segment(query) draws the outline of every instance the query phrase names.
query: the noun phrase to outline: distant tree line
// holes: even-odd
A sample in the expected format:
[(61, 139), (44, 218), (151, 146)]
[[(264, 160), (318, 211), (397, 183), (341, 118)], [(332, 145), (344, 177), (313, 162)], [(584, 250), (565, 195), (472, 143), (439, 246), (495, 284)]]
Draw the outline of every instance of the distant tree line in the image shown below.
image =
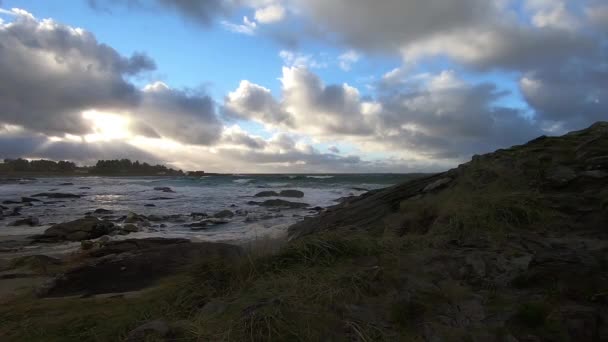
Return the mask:
[(130, 159), (121, 159), (119, 160), (99, 160), (94, 167), (91, 168), (90, 173), (107, 174), (123, 173), (130, 174), (142, 174), (165, 175), (183, 175), (182, 170), (175, 170), (162, 165), (151, 165), (145, 162), (140, 163), (139, 161), (132, 162)]
[(49, 160), (37, 160), (27, 161), (29, 160), (18, 158), (20, 159), (4, 159), (4, 163), (0, 165), (0, 170), (11, 172), (74, 172), (77, 168), (75, 163), (67, 161), (61, 161), (57, 162)]
[(119, 174), (146, 175), (159, 175), (180, 176), (185, 174), (180, 170), (175, 170), (162, 165), (151, 165), (145, 162), (133, 161), (128, 159), (112, 160), (99, 160), (95, 166), (87, 167), (78, 167), (74, 162), (66, 161), (36, 160), (29, 160), (18, 158), (20, 159), (4, 159), (4, 163), (0, 163), (0, 172), (9, 173), (82, 173), (108, 175)]

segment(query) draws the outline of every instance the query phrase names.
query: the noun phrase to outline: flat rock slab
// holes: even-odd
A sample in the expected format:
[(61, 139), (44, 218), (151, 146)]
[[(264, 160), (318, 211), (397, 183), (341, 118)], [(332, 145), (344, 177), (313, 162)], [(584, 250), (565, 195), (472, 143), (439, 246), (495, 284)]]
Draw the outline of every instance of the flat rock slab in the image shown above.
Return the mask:
[(61, 297), (79, 295), (89, 296), (98, 294), (127, 292), (140, 290), (154, 285), (162, 278), (177, 273), (189, 265), (201, 260), (213, 258), (228, 259), (237, 259), (244, 253), (240, 247), (226, 244), (205, 242), (201, 243), (166, 241), (142, 239), (147, 241), (134, 242), (135, 240), (127, 242), (130, 246), (118, 248), (116, 244), (109, 248), (116, 250), (130, 250), (119, 254), (110, 254), (68, 271), (62, 276), (56, 279), (40, 290), (38, 294), (42, 297)]

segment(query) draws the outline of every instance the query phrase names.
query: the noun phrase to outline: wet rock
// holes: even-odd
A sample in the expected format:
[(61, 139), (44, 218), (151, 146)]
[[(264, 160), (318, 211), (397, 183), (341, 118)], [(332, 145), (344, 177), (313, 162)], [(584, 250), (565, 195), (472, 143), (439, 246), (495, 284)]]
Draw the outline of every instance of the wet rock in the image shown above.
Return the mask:
[(424, 187), (423, 192), (429, 192), (440, 189), (446, 186), (453, 180), (449, 177), (445, 177), (438, 180), (432, 183), (431, 183)]
[(147, 221), (147, 217), (137, 214), (133, 212), (129, 212), (126, 217), (124, 221), (124, 223), (134, 223), (143, 222)]
[(144, 204), (144, 207), (156, 207), (156, 205), (154, 204)]
[(82, 187), (77, 188), (83, 190), (88, 190), (92, 188), (90, 187), (84, 186)]
[(573, 341), (601, 341), (599, 328), (601, 324), (600, 316), (595, 308), (579, 305), (568, 305), (560, 308), (558, 313), (550, 316), (550, 320), (555, 322), (559, 326), (563, 326), (572, 340)]
[(150, 200), (171, 200), (175, 198), (163, 197), (154, 197), (149, 199)]
[(60, 186), (70, 186), (74, 185), (74, 183), (68, 182), (64, 183), (57, 184)]
[(226, 218), (230, 218), (234, 217), (234, 213), (232, 211), (228, 210), (224, 210), (219, 212), (213, 215), (214, 218), (219, 218), (221, 219)]
[(256, 197), (275, 197), (280, 195), (277, 192), (273, 191), (263, 191), (253, 195)]
[(189, 224), (184, 225), (194, 231), (208, 229), (208, 225), (206, 221), (202, 221), (193, 223)]
[(112, 210), (102, 209), (104, 208), (100, 208), (93, 211), (95, 212), (93, 213), (98, 214), (112, 214), (113, 212)]
[(87, 218), (78, 219), (73, 221), (57, 224), (48, 229), (41, 235), (35, 236), (33, 237), (35, 242), (77, 241), (79, 241), (97, 238), (108, 234), (116, 229), (112, 222), (99, 220), (98, 218), (92, 217), (85, 217)]
[(20, 219), (15, 221), (10, 224), (10, 226), (26, 226), (26, 225), (31, 227), (40, 225), (39, 224), (39, 219), (35, 217), (27, 217), (29, 218)]
[(152, 338), (163, 338), (169, 335), (170, 329), (169, 325), (165, 321), (161, 320), (156, 320), (144, 324), (129, 332), (127, 337), (127, 341), (142, 341), (149, 340)]
[(369, 189), (358, 187), (354, 187), (350, 189), (353, 189), (351, 190), (360, 191), (366, 191), (364, 192), (370, 191)]
[(79, 195), (68, 193), (58, 193), (50, 192), (48, 193), (39, 193), (31, 196), (34, 197), (44, 197), (56, 199), (78, 198), (82, 197)]
[(26, 197), (22, 197), (21, 200), (21, 202), (26, 203), (41, 202), (43, 202), (39, 200), (34, 198)]
[(175, 193), (175, 191), (169, 187), (155, 187), (154, 190), (159, 191), (161, 191), (167, 193)]
[(1, 203), (3, 204), (9, 205), (14, 204), (21, 204), (21, 202), (20, 201), (6, 200)]
[(304, 193), (302, 191), (296, 190), (284, 190), (279, 193), (280, 198), (281, 197), (287, 197), (296, 198), (300, 198), (304, 197)]
[(282, 207), (294, 209), (297, 208), (305, 208), (309, 206), (310, 205), (306, 203), (294, 202), (278, 199), (274, 199), (272, 200), (267, 200), (261, 203), (255, 203), (262, 206), (267, 207)]
[(129, 233), (138, 232), (139, 230), (139, 229), (136, 225), (132, 224), (126, 224), (122, 227), (122, 231)]
[(82, 241), (81, 242), (81, 249), (84, 250), (89, 250), (95, 247), (95, 243), (93, 241), (89, 240), (84, 240)]

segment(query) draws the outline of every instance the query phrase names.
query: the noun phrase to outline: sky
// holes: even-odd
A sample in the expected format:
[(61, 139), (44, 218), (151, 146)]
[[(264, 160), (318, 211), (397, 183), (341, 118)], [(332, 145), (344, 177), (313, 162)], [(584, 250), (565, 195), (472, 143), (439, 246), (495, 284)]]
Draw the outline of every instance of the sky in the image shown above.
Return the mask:
[(608, 119), (608, 0), (75, 0), (50, 1), (28, 0), (0, 0), (0, 158), (62, 159), (90, 165), (99, 159), (127, 158), (164, 164), (179, 169), (213, 172), (268, 173), (434, 172), (448, 169), (470, 160), (471, 156), (522, 143), (541, 135), (556, 135), (586, 127), (595, 122)]

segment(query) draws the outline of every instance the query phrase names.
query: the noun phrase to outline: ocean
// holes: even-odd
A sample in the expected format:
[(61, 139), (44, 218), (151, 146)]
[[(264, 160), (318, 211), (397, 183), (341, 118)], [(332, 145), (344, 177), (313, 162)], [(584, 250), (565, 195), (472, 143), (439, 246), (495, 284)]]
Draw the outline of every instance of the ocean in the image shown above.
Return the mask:
[[(18, 204), (3, 204), (5, 214), (16, 206), (22, 206), (20, 217), (4, 217), (0, 222), (0, 241), (22, 238), (41, 233), (54, 224), (81, 218), (97, 209), (105, 209), (113, 212), (106, 218), (119, 222), (119, 218), (132, 212), (140, 215), (165, 217), (136, 233), (111, 238), (115, 239), (157, 237), (182, 237), (197, 241), (217, 241), (240, 244), (256, 239), (283, 236), (290, 225), (308, 216), (317, 214), (313, 207), (327, 207), (337, 204), (340, 198), (359, 195), (371, 190), (386, 187), (411, 179), (413, 175), (401, 174), (345, 174), (307, 175), (303, 174), (263, 175), (211, 175), (198, 178), (188, 177), (68, 177), (25, 179), (17, 182), (0, 182), (0, 201), (20, 201), (22, 197), (26, 197), (45, 192), (69, 193), (83, 196), (75, 199), (53, 199), (39, 198), (44, 202), (34, 202), (31, 207)], [(196, 220), (191, 213), (204, 213), (211, 215), (223, 210), (230, 210), (236, 214), (224, 224), (220, 224), (204, 230), (194, 230), (186, 226)], [(308, 207), (300, 209), (284, 209), (263, 207), (249, 202), (279, 198), (287, 201), (307, 203)], [(290, 189), (304, 192), (304, 198), (291, 198), (273, 197), (255, 198), (255, 194), (262, 191), (278, 191)], [(32, 227), (26, 226), (13, 227), (9, 224), (17, 219), (30, 216), (39, 219), (39, 226)], [(38, 248), (55, 248), (58, 252), (78, 247), (80, 243), (67, 243), (53, 246), (27, 246), (34, 251)], [(154, 188), (169, 187), (173, 192), (162, 192)]]

